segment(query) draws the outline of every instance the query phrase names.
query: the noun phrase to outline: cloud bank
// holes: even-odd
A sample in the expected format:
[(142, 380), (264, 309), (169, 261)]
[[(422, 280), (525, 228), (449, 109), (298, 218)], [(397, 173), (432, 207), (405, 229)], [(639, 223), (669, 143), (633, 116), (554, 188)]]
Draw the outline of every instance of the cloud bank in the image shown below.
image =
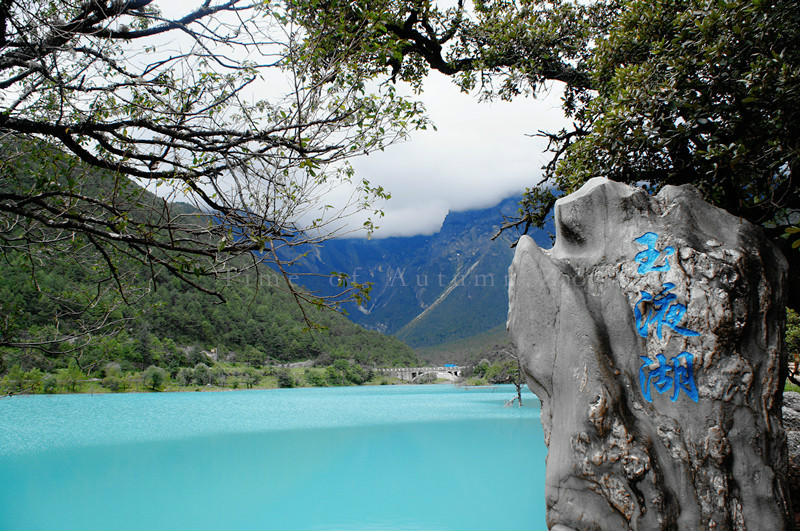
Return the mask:
[(385, 187), (393, 197), (381, 206), (386, 216), (378, 221), (379, 228), (374, 237), (400, 236), (435, 233), (439, 228), (448, 211), (488, 207), (537, 183), (547, 159), (545, 138), (530, 137), (540, 130), (555, 131), (563, 127), (566, 122), (560, 107), (561, 89), (555, 87), (538, 99), (520, 98), (512, 102), (479, 102), (475, 96), (463, 93), (445, 76), (432, 73), (420, 98), (425, 103), (427, 110), (438, 130), (416, 131), (409, 141), (388, 147), (385, 151), (361, 157), (352, 161), (358, 176)]

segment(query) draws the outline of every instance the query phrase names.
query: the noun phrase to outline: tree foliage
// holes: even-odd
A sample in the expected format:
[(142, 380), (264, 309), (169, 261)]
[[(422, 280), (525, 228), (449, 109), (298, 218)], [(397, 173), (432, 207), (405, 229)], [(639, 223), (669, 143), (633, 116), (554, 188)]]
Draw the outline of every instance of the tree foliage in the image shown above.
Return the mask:
[(410, 82), (420, 89), (425, 74), (431, 69), (454, 76), (459, 84), (467, 90), (478, 86), (486, 96), (499, 96), (507, 99), (534, 89), (547, 80), (559, 80), (577, 88), (586, 88), (590, 82), (583, 66), (589, 56), (591, 39), (607, 16), (606, 4), (587, 5), (563, 0), (545, 2), (537, 0), (519, 2), (504, 0), (475, 2), (472, 10), (467, 9), (463, 0), (454, 7), (443, 9), (432, 1), (371, 0), (352, 2), (337, 0), (295, 0), (290, 3), (292, 15), (313, 35), (313, 42), (320, 43), (317, 53), (327, 50), (343, 50), (342, 43), (346, 43), (348, 57), (370, 76), (384, 76)]
[[(317, 46), (303, 29), (292, 23), (283, 4), (248, 0), (206, 0), (178, 18), (165, 17), (150, 0), (13, 0), (0, 2), (0, 251), (13, 263), (23, 262), (33, 272), (55, 261), (71, 262), (93, 280), (92, 292), (54, 294), (74, 313), (103, 306), (107, 310), (95, 320), (84, 319), (83, 337), (108, 324), (106, 318), (120, 302), (130, 302), (149, 289), (148, 279), (161, 269), (202, 291), (199, 277), (240, 272), (262, 262), (278, 263), (276, 249), (283, 246), (314, 245), (343, 229), (342, 220), (353, 213), (374, 211), (373, 201), (388, 196), (384, 190), (354, 177), (346, 159), (384, 147), (424, 123), (419, 105), (396, 96), (392, 86), (368, 92), (363, 77), (336, 53), (330, 53), (311, 70), (306, 55)], [(340, 203), (324, 204), (322, 196), (338, 186), (350, 191)], [(14, 343), (6, 335), (0, 343)]]
[(451, 9), (440, 9), (431, 1), (376, 0), (348, 2), (335, 0), (294, 1), (299, 19), (331, 49), (339, 49), (331, 35), (346, 35), (345, 42), (357, 45), (347, 52), (373, 75), (411, 81), (419, 88), (426, 71), (434, 69), (451, 76), (465, 90), (478, 89), (483, 97), (511, 98), (557, 84), (564, 87), (563, 108), (573, 125), (563, 130), (539, 132), (550, 140), (552, 155), (541, 181), (527, 191), (518, 219), (507, 220), (505, 228), (541, 226), (558, 196), (575, 191), (590, 177), (603, 176), (656, 191), (667, 185), (693, 184), (712, 203), (762, 226), (790, 259), (796, 296), (800, 255), (788, 251), (792, 240), (782, 237), (797, 218), (800, 207), (799, 167), (800, 135), (800, 4), (794, 0), (601, 0), (590, 2), (563, 0), (476, 0), (470, 10), (462, 1)]
[(144, 385), (154, 391), (158, 391), (162, 389), (169, 379), (169, 376), (165, 370), (159, 367), (151, 365), (141, 373)]
[[(38, 347), (39, 338), (51, 337), (53, 309), (47, 297), (34, 290), (20, 290), (19, 281), (26, 273), (23, 268), (5, 267), (0, 278), (0, 300), (16, 305), (13, 327), (6, 329), (22, 347), (0, 346), (0, 378), (6, 382), (0, 392), (47, 392), (43, 376), (56, 373), (54, 385), (72, 392), (86, 378), (97, 378), (111, 391), (122, 391), (138, 383), (124, 375), (146, 371), (152, 366), (165, 370), (170, 377), (185, 385), (220, 385), (229, 376), (250, 387), (254, 384), (253, 375), (246, 370), (228, 376), (216, 374), (216, 364), (234, 363), (244, 367), (260, 368), (266, 365), (310, 361), (323, 367), (336, 364), (346, 368), (345, 381), (358, 382), (358, 366), (373, 367), (419, 366), (421, 362), (412, 349), (396, 338), (362, 328), (338, 313), (312, 307), (306, 310), (309, 318), (322, 327), (309, 334), (303, 312), (291, 295), (281, 288), (283, 280), (278, 272), (262, 273), (260, 281), (255, 271), (248, 272), (226, 287), (222, 280), (200, 279), (201, 285), (209, 291), (225, 291), (227, 301), (220, 303), (163, 271), (156, 276), (158, 288), (144, 296), (140, 305), (150, 309), (139, 316), (136, 307), (121, 306), (109, 317), (127, 325), (114, 335), (94, 339), (90, 342), (57, 342), (44, 349)], [(51, 293), (66, 285), (77, 291), (88, 290), (89, 286), (80, 283), (79, 269), (54, 264), (42, 278), (39, 288), (44, 293)]]
[(663, 0), (654, 2), (629, 2), (614, 22), (607, 37), (599, 42), (591, 63), (596, 94), (579, 117), (592, 130), (568, 148), (555, 174), (560, 186), (571, 189), (593, 176), (602, 175), (628, 183), (647, 182), (655, 189), (668, 184), (695, 184), (713, 203), (759, 224), (787, 226), (787, 209), (800, 209), (800, 190), (798, 186), (800, 117), (800, 7), (796, 2), (676, 0)]

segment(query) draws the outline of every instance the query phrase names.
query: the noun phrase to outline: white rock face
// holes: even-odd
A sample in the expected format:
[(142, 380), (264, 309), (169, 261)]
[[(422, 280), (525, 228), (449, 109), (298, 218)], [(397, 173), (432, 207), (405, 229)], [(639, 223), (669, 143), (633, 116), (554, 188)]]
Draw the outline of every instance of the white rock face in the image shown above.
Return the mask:
[(597, 177), (574, 194), (557, 200), (555, 211), (557, 239), (552, 251), (543, 251), (528, 237), (521, 238), (510, 270), (508, 327), (523, 363), (529, 386), (542, 400), (542, 421), (548, 450), (546, 484), (547, 521), (550, 529), (589, 531), (723, 530), (774, 531), (791, 529), (786, 478), (786, 437), (781, 424), (782, 384), (787, 365), (782, 350), (787, 262), (755, 226), (706, 203), (692, 186), (667, 187), (654, 197), (642, 190)]

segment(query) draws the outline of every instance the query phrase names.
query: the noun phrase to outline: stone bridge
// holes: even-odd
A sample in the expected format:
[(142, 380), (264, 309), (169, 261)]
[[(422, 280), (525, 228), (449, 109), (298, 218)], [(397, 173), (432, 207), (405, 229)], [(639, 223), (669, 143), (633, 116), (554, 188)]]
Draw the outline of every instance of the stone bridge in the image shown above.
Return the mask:
[(456, 381), (461, 378), (463, 371), (467, 368), (453, 365), (447, 365), (438, 367), (392, 368), (381, 368), (373, 369), (374, 373), (398, 378), (404, 381), (413, 382), (417, 380), (422, 376), (428, 374), (433, 374), (438, 378)]

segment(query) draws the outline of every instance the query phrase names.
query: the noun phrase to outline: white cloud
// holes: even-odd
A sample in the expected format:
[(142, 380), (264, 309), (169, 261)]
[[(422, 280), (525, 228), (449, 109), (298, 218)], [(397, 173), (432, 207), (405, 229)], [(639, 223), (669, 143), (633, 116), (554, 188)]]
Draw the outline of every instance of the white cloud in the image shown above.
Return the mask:
[(544, 152), (546, 140), (528, 136), (543, 130), (553, 131), (562, 128), (565, 122), (560, 106), (560, 87), (537, 99), (520, 98), (512, 102), (479, 102), (475, 96), (462, 93), (447, 77), (434, 73), (427, 80), (422, 98), (438, 131), (417, 131), (409, 141), (352, 161), (358, 176), (385, 187), (393, 196), (383, 207), (386, 217), (379, 222), (380, 230), (375, 233), (376, 237), (435, 232), (440, 226), (447, 211), (486, 207), (537, 183), (547, 156)]

